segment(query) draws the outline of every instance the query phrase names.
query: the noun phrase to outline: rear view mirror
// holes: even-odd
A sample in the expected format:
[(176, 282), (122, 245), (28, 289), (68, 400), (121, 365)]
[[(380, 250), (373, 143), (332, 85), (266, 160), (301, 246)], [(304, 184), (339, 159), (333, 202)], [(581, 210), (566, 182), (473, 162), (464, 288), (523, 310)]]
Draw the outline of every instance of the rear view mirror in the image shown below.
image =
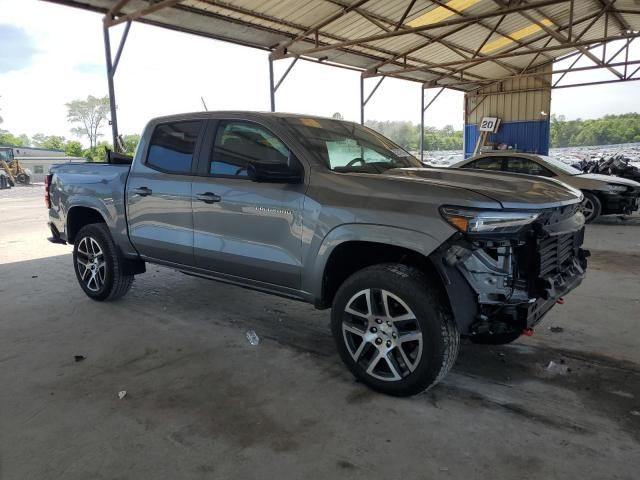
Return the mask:
[(266, 183), (285, 183), (294, 184), (301, 183), (303, 179), (303, 172), (299, 163), (295, 157), (290, 156), (288, 164), (274, 163), (248, 162), (247, 171), (249, 177), (252, 181)]

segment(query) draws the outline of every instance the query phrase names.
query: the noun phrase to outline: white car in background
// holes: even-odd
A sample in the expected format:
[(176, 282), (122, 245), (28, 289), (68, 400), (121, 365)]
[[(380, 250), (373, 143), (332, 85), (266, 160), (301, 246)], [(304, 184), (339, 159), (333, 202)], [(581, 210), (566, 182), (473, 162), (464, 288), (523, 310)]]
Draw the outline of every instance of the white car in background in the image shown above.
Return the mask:
[(620, 214), (630, 214), (639, 209), (640, 183), (620, 177), (595, 174), (586, 174), (556, 159), (543, 155), (505, 151), (484, 153), (455, 164), (450, 168), (462, 168), (550, 177), (582, 191), (584, 195), (583, 210), (587, 223), (596, 219), (599, 215)]

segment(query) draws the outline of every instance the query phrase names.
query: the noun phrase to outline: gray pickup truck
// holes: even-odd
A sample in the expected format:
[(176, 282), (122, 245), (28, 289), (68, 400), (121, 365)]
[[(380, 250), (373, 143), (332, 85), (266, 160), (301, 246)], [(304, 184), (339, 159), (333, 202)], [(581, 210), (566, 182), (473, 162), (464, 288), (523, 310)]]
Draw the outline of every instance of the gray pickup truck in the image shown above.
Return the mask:
[(148, 123), (133, 159), (128, 162), (69, 164), (53, 167), (45, 185), (52, 241), (73, 244), (73, 265), (81, 288), (93, 300), (115, 300), (129, 291), (135, 275), (145, 272), (145, 262), (168, 266), (182, 272), (308, 302), (319, 308), (332, 308), (331, 327), (340, 355), (352, 373), (371, 388), (393, 395), (412, 395), (434, 385), (446, 374), (456, 360), (461, 336), (486, 344), (506, 343), (531, 330), (559, 299), (583, 281), (587, 253), (583, 251), (584, 217), (580, 210), (581, 193), (555, 180), (515, 174), (505, 175), (462, 170), (425, 168), (403, 149), (370, 129), (348, 122), (307, 116), (240, 112), (206, 112), (158, 118)]

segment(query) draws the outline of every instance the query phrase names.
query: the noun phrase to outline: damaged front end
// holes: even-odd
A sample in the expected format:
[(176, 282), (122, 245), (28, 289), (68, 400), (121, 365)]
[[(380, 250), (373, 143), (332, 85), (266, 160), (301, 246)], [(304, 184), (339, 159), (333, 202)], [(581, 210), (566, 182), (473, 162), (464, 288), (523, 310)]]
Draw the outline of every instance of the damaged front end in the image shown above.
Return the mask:
[(440, 272), (449, 295), (452, 310), (462, 334), (471, 337), (490, 336), (514, 338), (533, 328), (562, 297), (579, 285), (585, 275), (587, 252), (581, 248), (584, 238), (584, 217), (576, 204), (535, 212), (478, 212), (466, 209), (443, 208), (443, 216), (460, 231), (432, 255), (432, 260)]

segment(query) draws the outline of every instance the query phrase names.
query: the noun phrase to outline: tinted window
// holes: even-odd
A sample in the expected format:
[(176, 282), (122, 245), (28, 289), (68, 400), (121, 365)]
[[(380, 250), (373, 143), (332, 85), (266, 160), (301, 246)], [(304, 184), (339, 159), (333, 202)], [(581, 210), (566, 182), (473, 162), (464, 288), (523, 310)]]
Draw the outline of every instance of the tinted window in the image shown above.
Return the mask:
[(531, 160), (524, 158), (514, 157), (512, 158), (508, 158), (507, 161), (506, 171), (515, 173), (519, 173), (532, 175), (545, 176), (552, 176), (550, 171), (539, 164)]
[(491, 170), (501, 170), (502, 166), (502, 157), (485, 157), (487, 158), (482, 158), (470, 163), (465, 166), (465, 168), (469, 168)]
[(288, 164), (289, 150), (274, 134), (259, 125), (248, 122), (224, 121), (218, 125), (213, 153), (209, 167), (209, 173), (216, 175), (247, 177), (247, 167), (249, 162), (273, 164)]
[(196, 121), (184, 121), (161, 124), (157, 126), (151, 138), (147, 160), (147, 164), (154, 168), (173, 173), (186, 174), (190, 174), (195, 147), (203, 122), (199, 120)]

